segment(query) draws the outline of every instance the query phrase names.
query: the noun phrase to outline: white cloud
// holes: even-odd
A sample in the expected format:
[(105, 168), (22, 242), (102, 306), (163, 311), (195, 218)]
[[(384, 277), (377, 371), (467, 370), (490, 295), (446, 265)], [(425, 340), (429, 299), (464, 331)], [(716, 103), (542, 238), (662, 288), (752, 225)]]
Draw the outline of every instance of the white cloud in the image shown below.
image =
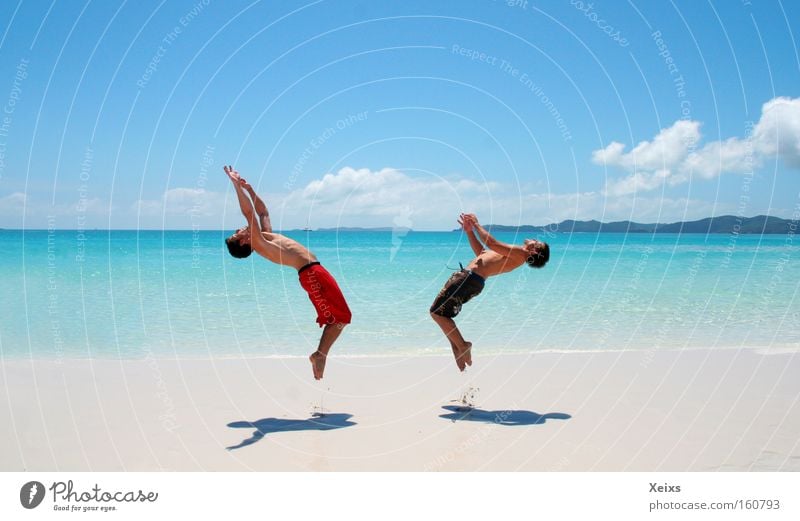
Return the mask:
[(21, 217), (24, 212), (28, 217), (47, 216), (54, 216), (58, 217), (71, 216), (79, 214), (108, 215), (108, 203), (96, 198), (86, 198), (74, 203), (62, 203), (52, 204), (39, 200), (30, 198), (26, 193), (16, 192), (0, 198), (0, 215), (13, 215)]
[(234, 191), (218, 192), (202, 188), (176, 187), (164, 192), (160, 198), (138, 200), (130, 207), (134, 215), (132, 219), (126, 215), (114, 215), (115, 221), (134, 221), (133, 227), (176, 229), (234, 229), (244, 223)]
[(10, 214), (19, 212), (24, 209), (26, 201), (26, 194), (19, 192), (15, 192), (1, 198), (0, 199), (0, 211), (4, 214)]
[(219, 215), (225, 210), (226, 195), (221, 193), (210, 191), (200, 188), (188, 188), (178, 187), (167, 190), (160, 199), (150, 200), (139, 200), (133, 207), (143, 216), (179, 215), (188, 216), (194, 215), (199, 216), (208, 216)]
[(365, 226), (393, 226), (397, 218), (417, 229), (445, 229), (454, 227), (457, 215), (466, 210), (487, 212), (491, 210), (494, 201), (501, 196), (502, 187), (496, 183), (470, 180), (456, 177), (412, 176), (392, 168), (385, 168), (378, 171), (345, 167), (335, 173), (330, 173), (284, 196), (278, 205), (273, 202), (272, 220), (276, 227), (287, 228), (310, 223), (312, 227)]
[(707, 179), (712, 179), (724, 173), (737, 173), (752, 172), (754, 168), (761, 164), (761, 155), (757, 156), (754, 149), (754, 143), (752, 139), (741, 140), (737, 138), (731, 138), (724, 141), (716, 141), (706, 144), (702, 149), (689, 155), (684, 162), (678, 169), (678, 175), (669, 180), (673, 184), (686, 181), (692, 175)]
[(796, 168), (800, 168), (800, 98), (777, 97), (762, 105), (762, 115), (753, 132), (753, 138), (760, 153), (770, 156), (780, 156), (789, 165)]
[[(544, 225), (568, 219), (583, 220), (596, 219), (604, 221), (626, 220), (667, 222), (704, 217), (735, 209), (695, 200), (646, 197), (614, 196), (597, 192), (582, 192), (557, 194), (537, 192), (530, 186), (516, 186), (452, 176), (413, 175), (391, 168), (375, 171), (347, 167), (316, 180), (288, 194), (276, 194), (267, 191), (263, 194), (276, 229), (292, 229), (309, 225), (315, 228), (346, 226), (375, 227), (407, 227), (419, 230), (444, 230), (456, 228), (457, 214), (467, 211), (477, 213), (483, 223)], [(178, 187), (168, 190), (159, 198), (139, 201), (126, 207), (109, 207), (108, 203), (98, 199), (90, 199), (80, 214), (91, 218), (84, 225), (90, 227), (126, 227), (189, 229), (196, 227), (205, 229), (234, 228), (244, 223), (233, 191), (225, 193), (193, 188)], [(58, 227), (75, 227), (76, 204), (53, 205), (41, 201), (33, 201), (22, 192), (0, 197), (0, 215), (8, 216), (6, 226), (19, 226), (24, 211), (28, 215), (27, 226), (46, 227), (45, 216), (56, 216)]]
[(596, 163), (603, 163), (621, 167), (627, 170), (640, 170), (651, 171), (666, 168), (670, 165), (675, 165), (686, 159), (691, 149), (700, 139), (700, 122), (690, 121), (679, 120), (669, 128), (662, 129), (652, 141), (642, 141), (630, 152), (624, 153), (625, 144), (613, 142), (604, 149), (593, 151), (592, 160)]
[(26, 194), (19, 192), (15, 192), (0, 198), (0, 216), (2, 219), (0, 226), (7, 227), (20, 227), (24, 221), (23, 219), (27, 204), (27, 199)]
[[(316, 229), (341, 226), (384, 227), (400, 226), (421, 229), (447, 229), (455, 227), (457, 215), (464, 211), (481, 212), (488, 217), (496, 206), (505, 216), (509, 201), (505, 188), (496, 183), (469, 180), (460, 177), (412, 176), (390, 167), (375, 171), (345, 167), (335, 173), (329, 173), (287, 194), (267, 191), (262, 194), (269, 209), (273, 226), (277, 229), (301, 228), (309, 224)], [(186, 228), (196, 224), (207, 227), (230, 227), (242, 224), (238, 203), (232, 190), (224, 193), (195, 188), (176, 187), (166, 191), (160, 198), (137, 201), (132, 208), (143, 224), (155, 225), (156, 219), (168, 228)], [(516, 196), (517, 218), (520, 213), (520, 195)]]
[(309, 224), (313, 229), (343, 226), (384, 227), (400, 226), (421, 230), (455, 229), (457, 214), (467, 211), (477, 213), (482, 222), (504, 224), (548, 224), (568, 219), (584, 220), (593, 219), (605, 220), (676, 221), (685, 218), (702, 218), (723, 208), (696, 200), (615, 196), (593, 192), (555, 194), (534, 192), (530, 188), (458, 178), (412, 175), (390, 168), (375, 171), (347, 168), (327, 175), (281, 198), (271, 197), (269, 201), (274, 227), (284, 229), (301, 227)]
[(627, 177), (608, 181), (605, 191), (609, 196), (621, 196), (637, 192), (653, 190), (661, 187), (665, 184), (672, 186), (684, 183), (695, 177), (703, 179), (712, 179), (724, 173), (740, 173), (751, 172), (767, 159), (779, 157), (790, 167), (800, 167), (800, 98), (777, 97), (762, 105), (762, 114), (749, 136), (742, 138), (736, 137), (721, 141), (712, 141), (697, 149), (701, 137), (699, 121), (679, 120), (670, 127), (661, 130), (652, 141), (642, 141), (629, 152), (625, 152), (625, 145), (615, 141), (604, 148), (593, 151), (592, 158), (593, 163), (620, 168), (629, 172)]

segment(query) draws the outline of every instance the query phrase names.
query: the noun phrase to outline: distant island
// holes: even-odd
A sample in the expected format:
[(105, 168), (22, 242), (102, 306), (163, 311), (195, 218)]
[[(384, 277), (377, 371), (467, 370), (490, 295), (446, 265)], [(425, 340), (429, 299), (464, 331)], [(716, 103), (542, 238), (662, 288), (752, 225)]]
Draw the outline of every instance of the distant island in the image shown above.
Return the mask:
[[(487, 229), (499, 232), (570, 233), (668, 233), (727, 234), (731, 233), (748, 234), (788, 234), (797, 232), (797, 221), (764, 215), (749, 217), (740, 217), (727, 215), (691, 221), (668, 223), (640, 223), (629, 221), (618, 221), (605, 223), (595, 220), (581, 221), (567, 220), (542, 226), (530, 225), (513, 226), (496, 224), (485, 225)], [(337, 228), (318, 228), (319, 232), (385, 232), (406, 233), (412, 230), (407, 228), (377, 227), (373, 228), (357, 227), (341, 227)], [(460, 231), (459, 227), (451, 231)]]
[(524, 232), (597, 233), (698, 233), (707, 234), (711, 233), (722, 234), (736, 233), (743, 234), (784, 234), (795, 233), (797, 228), (797, 221), (763, 215), (751, 217), (740, 217), (729, 215), (691, 221), (668, 223), (640, 223), (629, 221), (620, 221), (603, 223), (596, 220), (582, 221), (568, 220), (543, 226), (524, 225), (520, 226), (490, 225), (486, 228), (496, 231)]

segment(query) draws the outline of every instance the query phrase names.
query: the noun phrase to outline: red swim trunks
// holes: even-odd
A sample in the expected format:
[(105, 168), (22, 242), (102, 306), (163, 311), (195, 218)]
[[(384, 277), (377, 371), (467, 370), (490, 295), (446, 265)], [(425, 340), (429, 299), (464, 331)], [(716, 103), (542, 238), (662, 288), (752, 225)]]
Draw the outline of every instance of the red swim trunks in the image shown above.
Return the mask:
[(318, 262), (313, 262), (301, 268), (298, 272), (300, 283), (304, 290), (308, 293), (309, 297), (317, 312), (317, 322), (321, 327), (328, 324), (349, 324), (351, 320), (351, 313), (340, 289), (332, 275)]

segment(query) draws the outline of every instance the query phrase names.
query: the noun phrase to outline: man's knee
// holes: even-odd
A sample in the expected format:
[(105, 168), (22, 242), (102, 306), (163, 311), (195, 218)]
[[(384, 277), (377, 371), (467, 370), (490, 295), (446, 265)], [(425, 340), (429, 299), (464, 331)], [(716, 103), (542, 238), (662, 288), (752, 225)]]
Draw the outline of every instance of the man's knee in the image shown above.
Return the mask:
[(342, 330), (347, 324), (348, 323), (338, 322), (330, 322), (326, 324), (325, 325), (324, 330), (333, 329)]
[(450, 317), (440, 311), (432, 311), (434, 310), (430, 311), (430, 315), (433, 320), (438, 323), (443, 321), (447, 322), (448, 321), (452, 321), (452, 317)]

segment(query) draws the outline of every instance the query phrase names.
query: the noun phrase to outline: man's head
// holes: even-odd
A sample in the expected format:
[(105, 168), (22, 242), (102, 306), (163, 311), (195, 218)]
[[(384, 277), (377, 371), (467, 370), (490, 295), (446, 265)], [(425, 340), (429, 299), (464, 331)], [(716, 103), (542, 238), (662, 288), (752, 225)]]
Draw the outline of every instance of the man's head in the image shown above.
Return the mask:
[(541, 241), (530, 239), (526, 239), (524, 242), (524, 248), (529, 254), (526, 261), (529, 267), (536, 268), (541, 268), (548, 262), (550, 254), (549, 244)]
[(238, 230), (225, 240), (229, 253), (236, 258), (246, 258), (252, 253), (252, 249), (250, 241), (250, 234), (248, 226)]

